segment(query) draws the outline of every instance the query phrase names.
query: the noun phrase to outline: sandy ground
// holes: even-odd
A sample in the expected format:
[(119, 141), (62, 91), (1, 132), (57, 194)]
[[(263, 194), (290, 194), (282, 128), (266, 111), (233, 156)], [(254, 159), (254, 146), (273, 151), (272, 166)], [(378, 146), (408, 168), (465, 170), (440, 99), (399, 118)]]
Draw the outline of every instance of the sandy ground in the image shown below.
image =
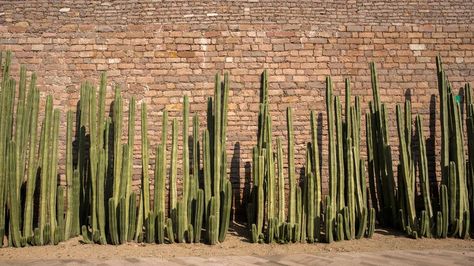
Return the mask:
[[(474, 240), (446, 239), (420, 239), (416, 240), (408, 238), (395, 232), (378, 229), (372, 239), (366, 239), (337, 242), (330, 244), (319, 243), (315, 244), (255, 244), (249, 243), (247, 238), (236, 232), (235, 227), (228, 235), (224, 243), (213, 246), (202, 244), (141, 244), (131, 243), (118, 246), (108, 245), (82, 244), (79, 237), (53, 246), (18, 248), (0, 248), (0, 260), (59, 259), (99, 259), (149, 257), (168, 258), (187, 256), (198, 256), (203, 257), (236, 255), (269, 256), (300, 253), (330, 255), (334, 252), (339, 252), (401, 250), (418, 250), (431, 249), (454, 250), (474, 250)], [(239, 232), (244, 230), (237, 228)]]

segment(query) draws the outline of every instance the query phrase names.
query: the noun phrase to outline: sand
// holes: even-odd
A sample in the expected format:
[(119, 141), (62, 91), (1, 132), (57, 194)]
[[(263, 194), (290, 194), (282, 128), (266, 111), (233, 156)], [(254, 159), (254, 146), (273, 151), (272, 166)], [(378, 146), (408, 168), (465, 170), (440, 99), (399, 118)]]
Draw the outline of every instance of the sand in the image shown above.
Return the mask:
[(193, 256), (208, 257), (237, 255), (266, 256), (301, 253), (328, 255), (335, 252), (343, 252), (399, 250), (420, 250), (431, 249), (454, 250), (474, 250), (474, 240), (464, 240), (451, 238), (445, 239), (410, 239), (397, 232), (378, 229), (372, 239), (365, 239), (337, 242), (330, 244), (319, 243), (311, 244), (257, 244), (249, 243), (248, 238), (243, 236), (245, 229), (234, 226), (223, 243), (214, 246), (203, 244), (144, 244), (130, 243), (117, 246), (110, 245), (82, 244), (80, 236), (61, 243), (56, 246), (48, 246), (17, 248), (0, 248), (0, 260), (10, 260), (86, 259), (103, 259), (148, 257), (169, 258), (187, 256)]

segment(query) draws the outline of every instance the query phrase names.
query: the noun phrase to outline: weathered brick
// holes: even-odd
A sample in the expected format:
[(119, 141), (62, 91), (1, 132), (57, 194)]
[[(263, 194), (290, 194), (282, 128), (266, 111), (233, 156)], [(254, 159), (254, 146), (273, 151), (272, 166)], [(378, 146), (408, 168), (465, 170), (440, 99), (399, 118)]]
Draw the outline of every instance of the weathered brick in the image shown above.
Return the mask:
[(178, 51), (177, 54), (178, 57), (187, 58), (191, 58), (195, 57), (195, 52), (189, 51)]
[(346, 27), (347, 31), (351, 31), (360, 32), (364, 31), (364, 27), (363, 26), (355, 25), (349, 25)]
[(42, 51), (44, 49), (44, 45), (42, 44), (35, 44), (31, 46), (31, 50), (36, 51)]

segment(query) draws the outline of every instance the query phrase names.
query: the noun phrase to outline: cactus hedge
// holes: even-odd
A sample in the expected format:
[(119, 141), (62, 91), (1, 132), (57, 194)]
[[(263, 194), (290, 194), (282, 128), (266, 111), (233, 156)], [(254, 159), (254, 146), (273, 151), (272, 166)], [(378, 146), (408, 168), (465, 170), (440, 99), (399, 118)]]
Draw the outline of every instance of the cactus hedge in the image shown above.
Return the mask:
[[(83, 243), (123, 244), (131, 241), (149, 243), (205, 243), (213, 245), (224, 241), (232, 221), (233, 188), (228, 171), (226, 136), (228, 120), (230, 77), (215, 75), (214, 96), (207, 99), (207, 116), (205, 122), (193, 109), (187, 95), (183, 99), (182, 118), (170, 117), (166, 109), (162, 110), (160, 142), (154, 146), (149, 139), (148, 104), (143, 100), (138, 107), (134, 95), (125, 100), (119, 87), (115, 87), (110, 110), (106, 104), (108, 87), (106, 74), (102, 73), (98, 86), (88, 82), (82, 83), (76, 111), (71, 110), (66, 113), (65, 154), (64, 163), (65, 185), (59, 182), (59, 133), (61, 114), (53, 105), (53, 96), (46, 96), (43, 112), (34, 72), (29, 78), (25, 67), (20, 67), (18, 83), (12, 76), (11, 66), (12, 54), (1, 52), (0, 60), (0, 240), (7, 239), (1, 244), (16, 247), (53, 244), (81, 235)], [(286, 109), (286, 142), (282, 137), (274, 138), (270, 108), (269, 77), (267, 70), (262, 73), (258, 121), (257, 142), (252, 151), (251, 190), (245, 203), (250, 241), (256, 243), (307, 243), (340, 241), (372, 237), (377, 225), (399, 229), (411, 237), (468, 238), (473, 232), (470, 222), (474, 215), (474, 106), (471, 88), (468, 83), (456, 93), (446, 75), (440, 57), (436, 58), (440, 108), (441, 142), (441, 175), (439, 184), (430, 168), (421, 115), (412, 115), (411, 101), (396, 106), (394, 118), (397, 126), (396, 138), (392, 139), (388, 127), (391, 110), (381, 100), (375, 63), (370, 63), (370, 68), (373, 99), (369, 104), (367, 112), (363, 115), (359, 96), (352, 97), (350, 79), (345, 79), (344, 97), (333, 93), (332, 77), (326, 77), (326, 93), (327, 157), (320, 157), (322, 125), (315, 110), (309, 113), (310, 138), (306, 144), (306, 160), (300, 176), (296, 174), (295, 151), (301, 147), (295, 146), (293, 106)], [(137, 157), (141, 166), (139, 174), (133, 171)], [(392, 151), (393, 140), (398, 142), (398, 153)], [(141, 133), (136, 137), (135, 128), (138, 121)], [(134, 191), (134, 178), (139, 182), (139, 189)], [(328, 191), (323, 191), (323, 184), (328, 181)], [(366, 148), (362, 148), (364, 132)]]

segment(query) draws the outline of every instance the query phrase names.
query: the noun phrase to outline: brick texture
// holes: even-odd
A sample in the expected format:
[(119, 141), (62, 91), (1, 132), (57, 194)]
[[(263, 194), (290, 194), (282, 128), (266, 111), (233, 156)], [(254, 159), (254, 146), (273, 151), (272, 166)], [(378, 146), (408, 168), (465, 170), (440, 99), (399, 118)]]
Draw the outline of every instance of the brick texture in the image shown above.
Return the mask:
[[(297, 171), (304, 165), (305, 142), (309, 141), (309, 110), (320, 112), (322, 157), (327, 159), (327, 134), (325, 124), (324, 78), (331, 74), (335, 83), (335, 94), (343, 95), (343, 79), (350, 76), (354, 95), (359, 95), (364, 112), (371, 98), (368, 62), (377, 62), (382, 99), (389, 105), (390, 133), (395, 159), (398, 153), (394, 110), (396, 104), (411, 98), (414, 113), (423, 115), (426, 136), (430, 138), (428, 146), (432, 172), (438, 167), (434, 162), (439, 153), (439, 124), (435, 68), (435, 56), (441, 53), (450, 79), (458, 89), (463, 82), (474, 82), (474, 2), (458, 0), (442, 1), (357, 1), (252, 0), (240, 1), (53, 1), (39, 0), (34, 1), (0, 1), (0, 49), (14, 51), (14, 73), (18, 73), (18, 64), (25, 64), (39, 75), (38, 82), (42, 95), (53, 93), (55, 106), (63, 110), (74, 109), (79, 93), (79, 84), (86, 79), (97, 83), (100, 71), (107, 71), (109, 79), (108, 101), (112, 101), (113, 85), (120, 85), (127, 100), (133, 95), (140, 101), (148, 102), (149, 115), (150, 143), (154, 148), (160, 140), (160, 118), (163, 108), (170, 110), (170, 117), (180, 117), (182, 95), (190, 95), (191, 111), (199, 113), (201, 124), (205, 124), (206, 98), (213, 94), (213, 76), (218, 71), (229, 72), (231, 76), (228, 135), (227, 143), (229, 168), (236, 191), (242, 191), (248, 178), (252, 147), (256, 142), (260, 73), (267, 68), (270, 76), (270, 98), (275, 137), (286, 138), (285, 109), (289, 106), (294, 107), (294, 118)], [(139, 184), (139, 121), (137, 121), (135, 184)], [(64, 163), (65, 115), (63, 111), (61, 118), (61, 150), (60, 163)], [(324, 158), (323, 171), (324, 187), (327, 187), (326, 166)]]

